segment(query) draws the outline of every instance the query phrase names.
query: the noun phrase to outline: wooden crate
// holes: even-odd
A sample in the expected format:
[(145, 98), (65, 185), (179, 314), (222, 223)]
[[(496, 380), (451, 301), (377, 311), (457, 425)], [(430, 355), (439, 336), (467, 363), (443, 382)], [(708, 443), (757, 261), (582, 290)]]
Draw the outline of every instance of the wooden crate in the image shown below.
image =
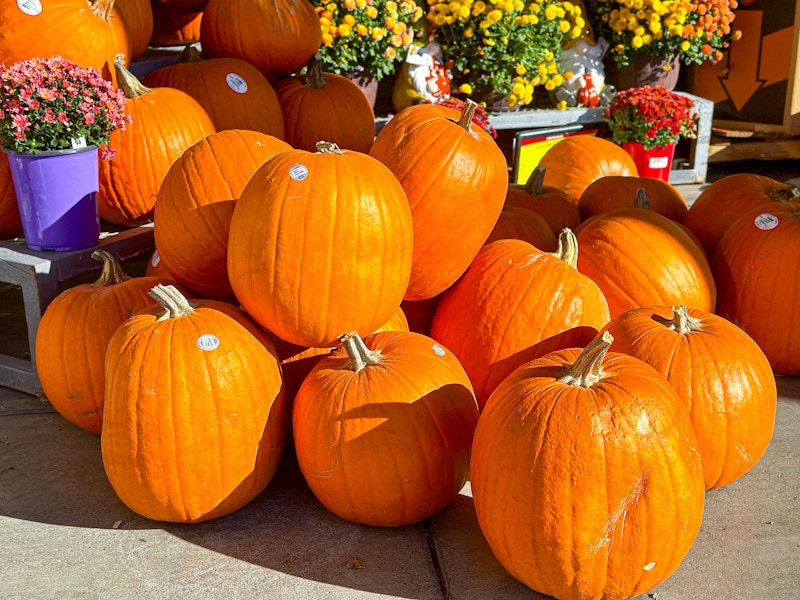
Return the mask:
[(740, 0), (733, 26), (743, 32), (742, 38), (733, 43), (722, 60), (716, 65), (709, 64), (684, 66), (686, 91), (714, 101), (714, 126), (749, 131), (776, 132), (792, 135), (800, 135), (800, 78), (797, 49), (800, 45), (800, 0)]

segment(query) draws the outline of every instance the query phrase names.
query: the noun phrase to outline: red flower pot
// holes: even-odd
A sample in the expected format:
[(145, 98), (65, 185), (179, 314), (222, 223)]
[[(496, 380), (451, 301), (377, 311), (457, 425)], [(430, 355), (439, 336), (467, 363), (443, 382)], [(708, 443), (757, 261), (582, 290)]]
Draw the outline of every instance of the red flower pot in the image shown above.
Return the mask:
[(668, 144), (650, 149), (645, 149), (639, 142), (627, 142), (621, 145), (632, 157), (637, 168), (639, 176), (655, 178), (668, 182), (674, 156), (675, 144)]

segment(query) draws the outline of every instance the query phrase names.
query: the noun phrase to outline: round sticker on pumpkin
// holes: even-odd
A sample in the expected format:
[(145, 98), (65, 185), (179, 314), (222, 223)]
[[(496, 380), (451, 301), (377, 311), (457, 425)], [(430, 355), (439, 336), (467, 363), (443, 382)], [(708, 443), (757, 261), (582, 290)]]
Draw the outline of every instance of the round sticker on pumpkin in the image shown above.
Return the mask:
[(234, 73), (230, 73), (226, 75), (226, 81), (228, 85), (233, 91), (237, 93), (242, 94), (246, 93), (248, 88), (246, 81), (240, 76)]
[(779, 225), (779, 219), (775, 215), (768, 213), (763, 213), (755, 218), (754, 225), (759, 229), (765, 231), (773, 229)]
[(157, 267), (159, 264), (161, 259), (158, 250), (155, 250), (152, 255), (151, 259), (151, 263), (152, 267)]
[(42, 11), (42, 5), (40, 0), (17, 0), (17, 5), (20, 10), (24, 13), (30, 16), (34, 16), (39, 15)]
[(199, 348), (206, 351), (210, 351), (216, 349), (220, 343), (219, 339), (215, 336), (211, 334), (202, 334), (197, 340), (197, 344)]
[(294, 164), (290, 169), (290, 176), (293, 180), (297, 181), (301, 181), (305, 179), (308, 175), (308, 169), (305, 165), (301, 164)]
[(433, 352), (439, 356), (443, 356), (445, 355), (445, 351), (441, 346), (437, 344), (433, 344), (432, 348)]

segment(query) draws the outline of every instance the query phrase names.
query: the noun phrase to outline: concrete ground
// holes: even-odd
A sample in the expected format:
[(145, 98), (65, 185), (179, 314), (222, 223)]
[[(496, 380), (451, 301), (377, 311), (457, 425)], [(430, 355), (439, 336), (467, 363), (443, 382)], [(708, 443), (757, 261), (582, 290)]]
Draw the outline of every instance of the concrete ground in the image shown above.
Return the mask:
[[(241, 510), (220, 519), (195, 525), (155, 523), (132, 512), (117, 498), (106, 477), (101, 460), (99, 437), (67, 423), (45, 400), (6, 388), (0, 388), (0, 597), (5, 600), (72, 599), (270, 599), (310, 599), (533, 600), (546, 598), (513, 579), (493, 556), (478, 527), (468, 484), (452, 504), (420, 524), (397, 528), (377, 528), (347, 522), (331, 514), (310, 494), (288, 445), (278, 472), (262, 494)], [(762, 460), (738, 481), (707, 494), (703, 523), (695, 543), (678, 570), (669, 579), (639, 599), (678, 600), (797, 600), (800, 588), (800, 378), (777, 377), (779, 397), (774, 437)], [(790, 161), (780, 179), (800, 176), (800, 164)], [(681, 189), (689, 196), (700, 192), (694, 187)]]

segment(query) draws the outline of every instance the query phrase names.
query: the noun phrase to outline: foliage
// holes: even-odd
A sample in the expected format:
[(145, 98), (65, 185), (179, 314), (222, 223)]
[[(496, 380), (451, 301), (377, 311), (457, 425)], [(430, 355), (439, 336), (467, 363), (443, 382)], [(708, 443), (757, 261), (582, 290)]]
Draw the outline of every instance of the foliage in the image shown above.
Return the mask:
[(695, 105), (689, 97), (668, 90), (662, 86), (643, 86), (619, 91), (603, 116), (604, 120), (608, 123), (614, 143), (621, 144), (632, 141), (639, 142), (647, 149), (678, 142), (681, 137), (692, 138), (696, 137), (697, 131), (698, 115), (693, 110)]
[(610, 44), (610, 54), (619, 66), (629, 65), (638, 56), (672, 59), (677, 55), (681, 62), (699, 64), (705, 61), (718, 62), (722, 57), (722, 50), (729, 47), (730, 42), (741, 38), (741, 32), (730, 27), (735, 17), (734, 9), (738, 6), (737, 0), (590, 0), (598, 31)]
[(563, 76), (558, 71), (557, 60), (564, 42), (580, 35), (585, 23), (580, 7), (566, 1), (552, 0), (540, 0), (526, 3), (521, 0), (454, 0), (450, 2), (428, 0), (427, 18), (432, 28), (433, 34), (442, 47), (445, 59), (452, 62), (454, 81), (460, 91), (479, 101), (485, 101), (493, 95), (506, 98), (509, 106), (530, 104), (533, 100), (534, 88), (541, 85), (549, 91), (563, 84)]
[(34, 58), (16, 63), (8, 67), (0, 64), (0, 143), (5, 148), (22, 153), (34, 153), (79, 147), (83, 144), (105, 146), (102, 157), (110, 161), (115, 151), (107, 146), (112, 131), (124, 128), (131, 119), (124, 111), (125, 101), (123, 92), (118, 90), (95, 69), (82, 67), (60, 56), (49, 58)]
[(322, 45), (319, 50), (325, 71), (342, 74), (363, 68), (366, 72), (379, 80), (393, 72), (397, 63), (405, 59), (407, 48), (413, 43), (415, 32), (412, 25), (422, 17), (422, 9), (412, 0), (310, 0), (319, 16), (322, 33)]

